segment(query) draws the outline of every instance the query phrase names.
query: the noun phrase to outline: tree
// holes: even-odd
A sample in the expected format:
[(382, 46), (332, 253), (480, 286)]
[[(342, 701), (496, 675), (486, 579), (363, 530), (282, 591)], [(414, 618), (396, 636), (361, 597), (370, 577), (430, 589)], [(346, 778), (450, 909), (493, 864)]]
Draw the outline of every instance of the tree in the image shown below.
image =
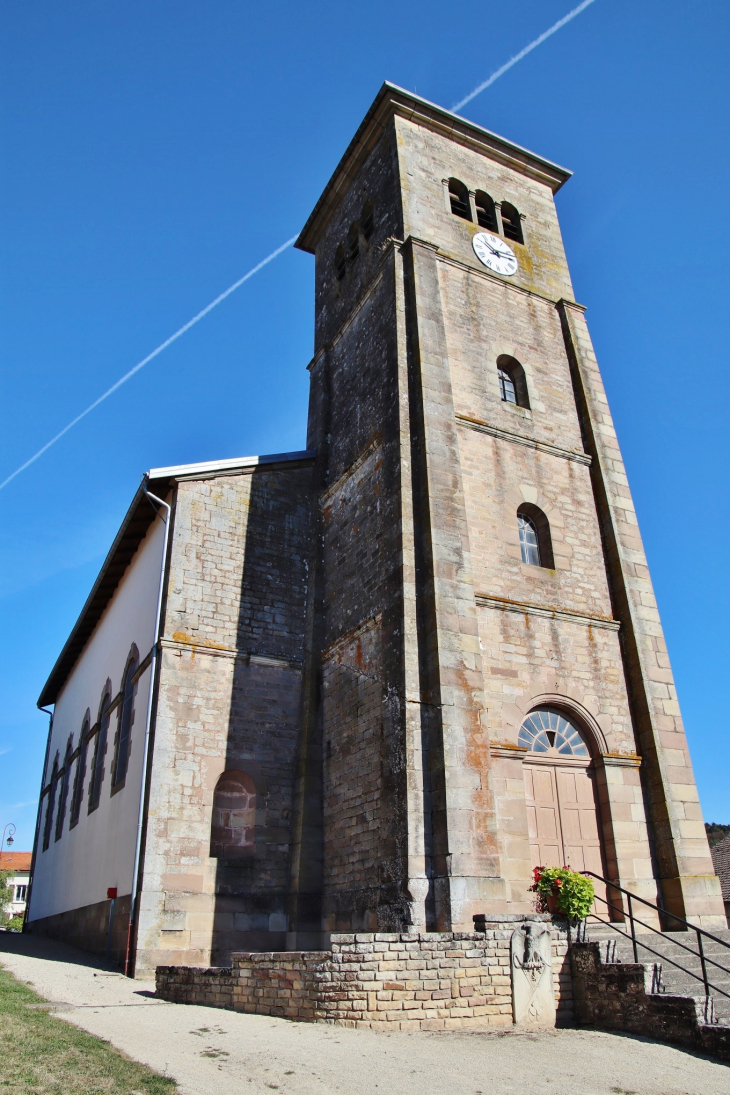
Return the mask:
[(13, 899), (13, 887), (9, 881), (13, 875), (13, 871), (0, 871), (0, 922), (4, 928), (10, 916), (10, 906)]

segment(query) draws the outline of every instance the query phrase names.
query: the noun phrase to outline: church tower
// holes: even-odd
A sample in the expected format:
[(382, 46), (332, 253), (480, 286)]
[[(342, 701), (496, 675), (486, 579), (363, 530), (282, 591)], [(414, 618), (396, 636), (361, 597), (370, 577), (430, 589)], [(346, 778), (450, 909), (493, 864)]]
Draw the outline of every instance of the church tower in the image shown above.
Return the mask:
[(554, 202), (570, 172), (391, 84), (384, 84), (298, 239), (298, 247), (316, 256), (316, 316), (308, 447), (317, 452), (302, 740), (292, 846), (291, 946), (306, 946), (317, 930), (471, 930), (473, 915), (530, 911), (531, 868), (542, 863), (592, 870), (678, 915), (709, 927), (725, 925), (664, 639), (627, 480), (582, 306), (575, 303)]

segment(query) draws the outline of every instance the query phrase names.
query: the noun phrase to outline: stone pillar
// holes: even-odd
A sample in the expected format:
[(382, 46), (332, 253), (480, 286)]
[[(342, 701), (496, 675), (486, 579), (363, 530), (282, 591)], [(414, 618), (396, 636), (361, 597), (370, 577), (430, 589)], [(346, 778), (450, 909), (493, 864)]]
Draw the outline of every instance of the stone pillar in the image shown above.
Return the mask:
[(466, 514), (435, 246), (411, 237), (404, 246), (407, 286), (407, 302), (417, 568), (419, 593), (419, 642), (421, 714), (429, 749), (429, 774), (432, 788), (433, 860), (437, 928), (467, 931), (475, 912), (502, 908), (507, 895), (504, 881), (500, 876), (488, 741), (484, 716), (483, 678)]
[[(582, 306), (562, 299), (557, 304), (572, 374), (585, 448), (592, 455), (592, 481), (606, 557), (606, 564), (615, 617), (621, 621), (620, 634), (624, 666), (638, 748), (642, 758), (643, 790), (662, 904), (669, 912), (709, 929), (726, 926), (719, 882), (712, 864), (666, 645), (623, 461)], [(664, 929), (677, 928), (668, 917)]]

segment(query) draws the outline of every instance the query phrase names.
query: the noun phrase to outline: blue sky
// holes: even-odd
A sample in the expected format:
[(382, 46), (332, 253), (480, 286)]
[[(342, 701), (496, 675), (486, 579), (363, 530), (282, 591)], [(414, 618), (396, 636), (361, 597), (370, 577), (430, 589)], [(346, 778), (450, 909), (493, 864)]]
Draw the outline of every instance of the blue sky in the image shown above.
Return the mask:
[[(123, 374), (224, 289), (300, 228), (384, 78), (449, 107), (574, 6), (571, 0), (442, 3), (383, 0), (309, 3), (134, 0), (116, 3), (10, 1), (0, 9), (2, 171), (0, 189), (2, 415), (0, 481)], [(575, 170), (557, 201), (577, 297), (585, 305), (625, 457), (675, 671), (706, 819), (730, 823), (730, 736), (719, 729), (726, 702), (728, 643), (727, 366), (728, 132), (730, 8), (719, 0), (598, 0), (463, 109), (464, 116)], [(313, 320), (312, 258), (289, 249), (96, 410), (0, 493), (0, 610), (5, 638), (0, 666), (0, 824), (17, 823), (16, 849), (31, 847), (47, 720), (34, 706), (38, 693), (80, 609), (143, 471), (150, 467), (303, 447)]]

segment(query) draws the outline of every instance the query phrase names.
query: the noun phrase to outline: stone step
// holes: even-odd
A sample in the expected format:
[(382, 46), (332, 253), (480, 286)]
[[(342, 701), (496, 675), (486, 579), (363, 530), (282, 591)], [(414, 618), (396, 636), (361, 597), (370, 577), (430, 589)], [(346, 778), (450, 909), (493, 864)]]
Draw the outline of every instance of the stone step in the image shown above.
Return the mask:
[[(662, 990), (667, 994), (700, 997), (704, 996), (704, 986), (701, 980), (701, 961), (696, 949), (696, 935), (691, 932), (637, 933), (638, 958), (641, 963), (662, 965), (661, 978)], [(713, 966), (712, 961), (707, 961), (707, 975), (712, 987), (719, 991), (712, 992), (716, 1020), (723, 1025), (730, 1025), (730, 999), (722, 993), (730, 993), (730, 948), (723, 945), (726, 941), (730, 946), (730, 930), (721, 929), (713, 933), (718, 939), (702, 938), (705, 958), (716, 961), (723, 969)], [(632, 940), (621, 933), (630, 931), (629, 926), (622, 924), (615, 926), (588, 923), (587, 939), (601, 943), (601, 955), (604, 960), (629, 963), (634, 962)], [(685, 950), (684, 946), (693, 948), (694, 954)], [(672, 963), (679, 963), (685, 970), (680, 969)]]

